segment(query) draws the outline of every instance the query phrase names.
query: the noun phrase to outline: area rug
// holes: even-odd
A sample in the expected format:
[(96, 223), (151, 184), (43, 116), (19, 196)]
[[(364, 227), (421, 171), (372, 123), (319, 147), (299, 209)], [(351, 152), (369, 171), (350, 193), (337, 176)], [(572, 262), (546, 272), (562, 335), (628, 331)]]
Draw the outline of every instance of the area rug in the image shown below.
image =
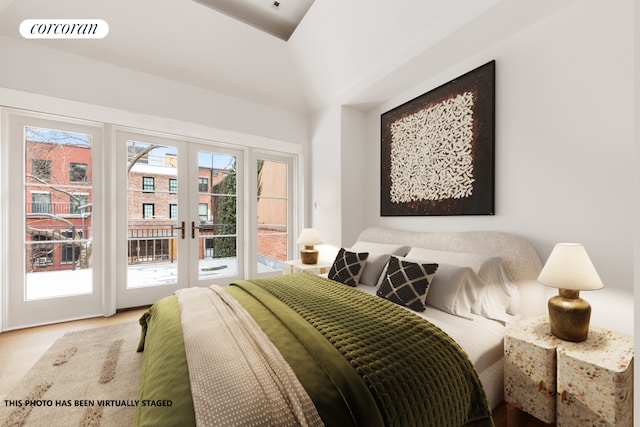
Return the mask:
[(143, 353), (136, 352), (141, 327), (135, 321), (122, 324), (67, 333), (57, 341), (51, 347), (0, 404), (0, 426), (48, 426), (124, 426), (131, 425), (135, 408)]

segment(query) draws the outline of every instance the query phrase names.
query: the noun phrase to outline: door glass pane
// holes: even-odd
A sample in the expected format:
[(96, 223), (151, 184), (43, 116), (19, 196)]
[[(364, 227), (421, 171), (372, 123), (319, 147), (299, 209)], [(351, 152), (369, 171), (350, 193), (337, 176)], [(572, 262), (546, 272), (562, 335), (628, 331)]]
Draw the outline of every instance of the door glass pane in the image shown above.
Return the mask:
[(232, 276), (237, 274), (237, 201), (236, 175), (237, 160), (236, 156), (205, 151), (198, 151), (198, 225), (199, 229), (198, 238), (198, 270), (199, 279), (204, 279), (225, 276)]
[(24, 190), (25, 194), (25, 300), (41, 299), (93, 293), (92, 238), (92, 135), (27, 126), (24, 130), (25, 164)]
[(153, 144), (129, 140), (127, 144), (127, 166), (128, 170), (127, 189), (127, 254), (128, 258), (127, 287), (132, 288), (173, 284), (177, 282), (177, 237), (179, 233), (177, 217), (178, 201), (178, 189), (177, 172), (178, 156), (176, 147)]
[(287, 196), (287, 164), (266, 160), (257, 160), (258, 185), (257, 192), (258, 196), (257, 207), (257, 233), (258, 273), (281, 270), (283, 261), (287, 260), (287, 207), (288, 203)]

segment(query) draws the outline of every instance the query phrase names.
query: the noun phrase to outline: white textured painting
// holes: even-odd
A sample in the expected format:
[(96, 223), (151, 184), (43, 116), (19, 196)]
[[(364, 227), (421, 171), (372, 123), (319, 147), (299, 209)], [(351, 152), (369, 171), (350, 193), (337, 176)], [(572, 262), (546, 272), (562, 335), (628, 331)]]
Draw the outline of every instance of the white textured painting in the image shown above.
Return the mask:
[(431, 215), (494, 215), (494, 166), (495, 90), (495, 61), (491, 61), (436, 88), (381, 114), (380, 216)]
[(471, 196), (474, 183), (472, 153), (473, 131), (473, 94), (468, 91), (443, 101), (429, 108), (418, 111), (394, 122), (391, 126), (391, 169), (390, 173), (391, 183), (390, 194), (391, 202), (396, 203), (424, 200), (458, 199)]

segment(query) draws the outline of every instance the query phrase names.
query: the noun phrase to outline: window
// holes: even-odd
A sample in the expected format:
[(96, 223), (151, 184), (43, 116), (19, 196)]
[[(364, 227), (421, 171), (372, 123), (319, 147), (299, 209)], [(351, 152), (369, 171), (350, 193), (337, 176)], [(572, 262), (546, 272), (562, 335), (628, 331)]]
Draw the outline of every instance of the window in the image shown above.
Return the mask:
[(257, 266), (258, 272), (265, 272), (282, 269), (282, 262), (287, 260), (290, 252), (290, 219), (291, 215), (289, 178), (291, 165), (289, 159), (273, 156), (266, 158), (257, 158), (256, 164), (257, 186), (257, 228), (256, 232), (257, 244)]
[(143, 218), (148, 219), (152, 219), (154, 216), (154, 209), (155, 207), (153, 203), (143, 203), (142, 208), (143, 212)]
[[(61, 263), (68, 264), (72, 264), (78, 262), (82, 253), (83, 249), (86, 250), (87, 241), (83, 243), (79, 242), (78, 243), (68, 244), (61, 244)], [(73, 240), (77, 241), (82, 240), (83, 232), (82, 230), (63, 230), (60, 233), (62, 237), (64, 237), (68, 240)]]
[[(130, 157), (128, 162), (119, 162), (118, 167), (124, 167), (121, 171), (126, 172), (127, 180), (126, 190), (122, 188), (127, 197), (121, 199), (126, 208), (126, 221), (120, 224), (121, 230), (126, 232), (129, 249), (124, 286), (119, 290), (127, 294), (130, 289), (150, 286), (174, 286), (185, 262), (172, 263), (176, 258), (178, 245), (185, 249), (183, 253), (187, 253), (186, 245), (179, 241), (179, 233), (176, 229), (178, 214), (178, 182), (184, 174), (178, 167), (179, 152), (186, 148), (184, 143), (152, 137), (153, 142), (146, 141), (147, 135), (135, 135), (139, 140), (132, 139), (130, 134), (117, 132), (117, 138), (128, 147), (128, 153), (138, 153), (136, 157)], [(158, 275), (147, 269), (140, 270), (136, 264), (162, 260), (170, 261), (163, 268), (163, 275)], [(145, 163), (137, 162), (143, 154), (147, 157)], [(119, 253), (124, 253), (124, 248), (120, 246)], [(121, 144), (119, 149), (125, 148)]]
[(142, 180), (143, 188), (143, 192), (154, 192), (155, 186), (155, 179), (152, 177), (143, 177)]
[(70, 165), (70, 182), (87, 182), (87, 172), (88, 168), (86, 163), (73, 163), (73, 161)]
[(134, 264), (146, 262), (163, 261), (172, 260), (171, 253), (170, 244), (168, 239), (141, 239), (137, 240), (130, 240), (128, 243), (128, 252), (129, 262)]
[(77, 251), (76, 245), (63, 244), (61, 247), (61, 263), (66, 264), (71, 264), (75, 263), (78, 259), (79, 251)]
[(74, 194), (70, 196), (70, 207), (69, 214), (75, 215), (87, 213), (88, 209), (88, 194)]
[(206, 222), (208, 219), (208, 205), (205, 203), (200, 203), (198, 208), (199, 212), (199, 218), (201, 222)]
[(32, 200), (31, 213), (44, 213), (51, 214), (51, 193), (43, 193), (33, 192), (32, 195)]
[(177, 179), (169, 179), (169, 192), (172, 193), (177, 193)]
[(208, 180), (209, 179), (200, 177), (199, 180), (199, 192), (208, 192)]
[[(3, 259), (9, 268), (3, 278), (4, 289), (7, 311), (3, 310), (5, 324), (16, 328), (112, 313), (116, 305), (103, 298), (109, 292), (102, 271), (112, 271), (108, 256), (110, 233), (109, 215), (85, 216), (70, 216), (72, 195), (86, 194), (100, 213), (108, 211), (102, 202), (111, 201), (105, 195), (115, 194), (109, 175), (113, 176), (110, 166), (115, 166), (110, 151), (103, 151), (102, 136), (108, 136), (103, 124), (77, 118), (71, 119), (34, 112), (3, 110), (2, 121), (3, 137), (1, 158), (9, 167), (2, 169), (2, 198), (11, 202), (2, 214), (3, 232), (2, 239), (11, 242), (11, 251), (0, 250)], [(62, 231), (72, 229), (83, 230), (85, 239), (72, 241), (62, 236)], [(63, 261), (63, 257), (71, 261), (74, 250), (77, 258), (74, 266)], [(87, 165), (78, 168), (70, 166), (72, 162)], [(87, 182), (70, 182), (84, 177)], [(93, 164), (94, 157), (101, 160)]]
[(205, 257), (214, 257), (215, 255), (215, 239), (211, 238), (204, 238), (204, 251)]
[(32, 159), (32, 175), (38, 179), (44, 181), (51, 181), (51, 161), (38, 159)]
[[(31, 251), (30, 255), (32, 268), (39, 267), (45, 267), (54, 263), (54, 247), (52, 243), (39, 243), (31, 245)], [(32, 235), (32, 241), (44, 242), (53, 240), (53, 232), (44, 231), (43, 233)]]

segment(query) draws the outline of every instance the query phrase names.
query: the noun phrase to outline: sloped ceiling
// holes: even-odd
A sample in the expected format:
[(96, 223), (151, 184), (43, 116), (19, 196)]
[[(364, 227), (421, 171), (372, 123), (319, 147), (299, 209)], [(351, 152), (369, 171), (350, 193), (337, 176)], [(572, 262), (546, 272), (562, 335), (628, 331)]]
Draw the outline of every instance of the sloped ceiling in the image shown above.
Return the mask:
[[(501, 37), (544, 17), (574, 0), (414, 0), (400, 3), (380, 0), (316, 0), (287, 42), (192, 0), (0, 0), (0, 35), (21, 39), (18, 29), (21, 20), (32, 18), (92, 18), (105, 20), (110, 26), (109, 36), (100, 40), (24, 40), (24, 43), (33, 43), (175, 80), (205, 89), (290, 111), (311, 112), (339, 99), (355, 100), (364, 104), (377, 100), (368, 93), (381, 97), (412, 82), (404, 76), (401, 83), (392, 76), (412, 64), (412, 78), (426, 78), (417, 59), (458, 34), (449, 50), (465, 51), (465, 46), (476, 46), (477, 40)], [(474, 30), (463, 37), (468, 26)]]

